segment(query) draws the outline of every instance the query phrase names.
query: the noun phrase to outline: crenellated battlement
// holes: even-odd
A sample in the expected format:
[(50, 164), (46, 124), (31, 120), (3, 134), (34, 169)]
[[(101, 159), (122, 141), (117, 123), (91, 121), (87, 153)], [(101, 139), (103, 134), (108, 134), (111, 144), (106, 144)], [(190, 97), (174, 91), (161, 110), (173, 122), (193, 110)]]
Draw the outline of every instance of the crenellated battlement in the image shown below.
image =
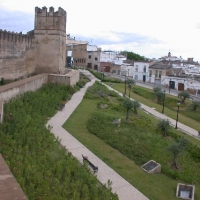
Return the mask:
[(47, 10), (47, 7), (41, 7), (43, 8), (35, 7), (35, 15), (38, 16), (46, 17), (53, 16), (57, 16), (66, 18), (66, 11), (60, 7), (59, 6), (58, 11), (54, 12), (54, 7), (50, 7), (49, 9), (49, 13)]
[(63, 32), (66, 33), (66, 19), (67, 15), (65, 10), (64, 10), (60, 7), (59, 6), (58, 11), (55, 12), (54, 7), (50, 7), (49, 9), (49, 13), (46, 7), (41, 8), (35, 7), (35, 30), (58, 30)]
[(2, 41), (15, 42), (13, 43), (21, 42), (25, 42), (32, 43), (34, 38), (34, 31), (31, 31), (26, 34), (22, 34), (22, 32), (18, 33), (8, 31), (0, 29), (0, 39), (1, 43)]

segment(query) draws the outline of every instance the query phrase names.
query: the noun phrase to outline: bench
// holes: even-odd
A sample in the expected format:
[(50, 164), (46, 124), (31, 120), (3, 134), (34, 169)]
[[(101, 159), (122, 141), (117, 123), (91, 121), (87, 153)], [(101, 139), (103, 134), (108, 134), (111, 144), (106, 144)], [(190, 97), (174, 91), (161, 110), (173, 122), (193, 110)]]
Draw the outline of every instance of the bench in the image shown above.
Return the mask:
[(93, 164), (89, 161), (87, 156), (83, 156), (82, 154), (83, 160), (83, 162), (87, 162), (89, 166), (93, 169), (94, 173), (97, 172), (98, 172), (98, 167)]

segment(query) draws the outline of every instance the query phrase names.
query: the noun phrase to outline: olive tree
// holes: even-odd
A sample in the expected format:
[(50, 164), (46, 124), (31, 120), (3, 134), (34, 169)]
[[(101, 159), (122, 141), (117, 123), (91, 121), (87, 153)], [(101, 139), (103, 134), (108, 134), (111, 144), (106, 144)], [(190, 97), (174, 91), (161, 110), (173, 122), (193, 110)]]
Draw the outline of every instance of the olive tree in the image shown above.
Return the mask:
[(181, 138), (176, 142), (175, 142), (169, 146), (168, 145), (167, 150), (173, 154), (173, 160), (172, 167), (176, 167), (174, 168), (178, 169), (177, 162), (178, 156), (183, 153), (186, 149), (188, 144), (188, 142), (185, 138)]
[(198, 101), (193, 101), (192, 103), (192, 107), (193, 111), (196, 111), (199, 106), (200, 108), (200, 102)]
[(171, 128), (170, 123), (168, 119), (167, 120), (163, 119), (161, 120), (159, 120), (157, 125), (158, 129), (160, 129), (161, 130), (164, 137), (167, 136), (167, 131)]
[(133, 105), (134, 113), (137, 114), (138, 112), (137, 111), (141, 106), (141, 105), (136, 99), (134, 102), (133, 100)]
[(153, 91), (155, 92), (155, 96), (157, 97), (157, 101), (159, 104), (164, 97), (164, 93), (161, 88), (162, 87), (156, 87), (152, 89), (154, 90)]
[(129, 118), (129, 115), (130, 111), (133, 107), (134, 105), (133, 101), (126, 97), (125, 96), (123, 103), (124, 108), (125, 106), (126, 112), (126, 120), (130, 119)]
[(184, 91), (179, 92), (178, 96), (181, 100), (181, 103), (185, 103), (186, 98), (190, 98), (190, 96), (189, 92), (182, 90)]

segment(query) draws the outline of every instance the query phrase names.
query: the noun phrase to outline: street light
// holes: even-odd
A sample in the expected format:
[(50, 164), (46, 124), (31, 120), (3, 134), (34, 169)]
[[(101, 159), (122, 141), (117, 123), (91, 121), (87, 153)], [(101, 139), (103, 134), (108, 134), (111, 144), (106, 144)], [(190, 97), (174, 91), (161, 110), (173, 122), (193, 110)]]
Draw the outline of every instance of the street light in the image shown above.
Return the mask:
[(164, 89), (163, 94), (163, 103), (162, 114), (164, 114), (164, 107), (165, 97), (165, 93), (166, 91)]
[(126, 94), (126, 74), (125, 77), (125, 88), (124, 97)]
[(177, 104), (178, 105), (177, 114), (176, 124), (175, 129), (177, 129), (178, 116), (180, 103), (179, 101)]
[(171, 80), (170, 78), (169, 85), (169, 95), (170, 93), (170, 88)]
[(129, 100), (130, 98), (131, 86), (131, 84), (130, 82), (128, 86), (129, 88)]

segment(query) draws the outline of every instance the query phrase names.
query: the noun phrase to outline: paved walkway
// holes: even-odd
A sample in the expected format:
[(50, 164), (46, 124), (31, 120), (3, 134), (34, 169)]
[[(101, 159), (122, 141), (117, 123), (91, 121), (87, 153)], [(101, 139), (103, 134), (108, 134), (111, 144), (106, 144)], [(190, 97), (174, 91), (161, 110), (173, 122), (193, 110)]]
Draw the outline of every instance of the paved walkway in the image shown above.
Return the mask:
[(108, 179), (112, 181), (112, 190), (113, 192), (118, 194), (120, 200), (145, 200), (149, 199), (145, 196), (112, 169), (101, 160), (89, 150), (84, 146), (69, 133), (64, 129), (63, 130), (62, 126), (64, 123), (69, 117), (73, 112), (82, 100), (84, 95), (86, 91), (89, 86), (93, 85), (96, 79), (92, 76), (91, 75), (92, 79), (93, 80), (86, 84), (86, 86), (72, 96), (71, 100), (67, 102), (67, 103), (64, 108), (61, 112), (57, 112), (57, 114), (48, 121), (47, 126), (49, 125), (52, 126), (52, 132), (55, 136), (60, 138), (61, 140), (61, 144), (66, 147), (67, 150), (82, 163), (83, 162), (82, 155), (87, 155), (87, 156), (91, 162), (98, 166), (97, 179), (103, 184), (107, 184), (108, 180)]

